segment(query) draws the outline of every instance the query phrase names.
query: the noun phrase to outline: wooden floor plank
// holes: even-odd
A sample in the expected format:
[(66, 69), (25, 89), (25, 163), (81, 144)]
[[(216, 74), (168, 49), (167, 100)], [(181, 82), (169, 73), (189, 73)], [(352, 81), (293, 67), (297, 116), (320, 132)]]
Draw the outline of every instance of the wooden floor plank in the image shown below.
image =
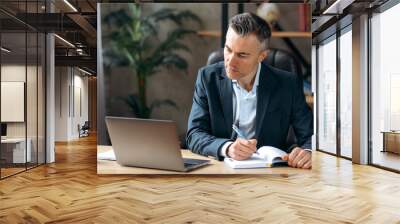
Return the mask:
[(96, 139), (92, 136), (72, 142), (56, 144), (56, 163), (42, 166), (0, 181), (0, 223), (180, 223), (400, 223), (400, 175), (369, 166), (355, 165), (348, 161), (318, 152), (313, 154), (313, 172), (291, 175), (270, 175), (254, 176), (248, 175), (226, 176), (176, 176), (172, 175), (162, 176), (100, 176), (96, 174)]

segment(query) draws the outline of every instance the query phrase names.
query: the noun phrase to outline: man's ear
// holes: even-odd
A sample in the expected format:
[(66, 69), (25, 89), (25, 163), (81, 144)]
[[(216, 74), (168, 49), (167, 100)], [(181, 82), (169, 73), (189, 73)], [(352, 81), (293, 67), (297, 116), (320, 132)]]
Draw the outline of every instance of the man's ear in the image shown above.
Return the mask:
[(266, 58), (268, 54), (268, 50), (264, 50), (260, 53), (259, 57), (259, 61), (260, 63)]

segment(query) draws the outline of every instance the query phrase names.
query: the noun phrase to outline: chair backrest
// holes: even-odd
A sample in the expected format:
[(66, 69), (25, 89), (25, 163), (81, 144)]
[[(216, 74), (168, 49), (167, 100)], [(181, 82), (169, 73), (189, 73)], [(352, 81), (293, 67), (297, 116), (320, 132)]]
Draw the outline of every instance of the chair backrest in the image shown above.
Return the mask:
[(272, 66), (279, 69), (290, 72), (299, 76), (303, 75), (302, 74), (301, 66), (299, 61), (290, 53), (284, 50), (278, 49), (270, 49), (268, 53), (267, 57), (263, 62)]
[(89, 123), (90, 125), (89, 121), (85, 121), (84, 126), (83, 124), (82, 129), (89, 129), (90, 127)]
[[(265, 63), (279, 69), (290, 72), (297, 75), (301, 76), (302, 72), (301, 70), (301, 66), (298, 60), (290, 53), (284, 50), (272, 48), (268, 50), (268, 52), (267, 56), (264, 60), (263, 63)], [(207, 65), (213, 64), (218, 62), (223, 61), (224, 57), (223, 53), (223, 49), (222, 48), (210, 53), (210, 54), (207, 61)]]

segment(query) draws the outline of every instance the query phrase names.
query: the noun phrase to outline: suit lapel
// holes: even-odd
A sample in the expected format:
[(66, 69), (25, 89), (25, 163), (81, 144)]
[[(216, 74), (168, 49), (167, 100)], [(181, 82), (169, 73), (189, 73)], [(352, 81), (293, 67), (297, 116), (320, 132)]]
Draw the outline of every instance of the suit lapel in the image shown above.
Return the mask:
[[(233, 116), (233, 105), (232, 98), (233, 96), (232, 81), (226, 76), (225, 69), (222, 69), (222, 74), (220, 74), (219, 81), (219, 90), (220, 100), (222, 107), (226, 128), (225, 130), (232, 130)], [(228, 131), (228, 135), (232, 134)]]
[(262, 64), (259, 80), (259, 85), (257, 89), (257, 101), (256, 122), (256, 132), (255, 134), (258, 139), (260, 133), (259, 133), (262, 126), (266, 111), (267, 111), (270, 101), (271, 96), (274, 92), (277, 85), (277, 81), (273, 75), (272, 72), (266, 65)]

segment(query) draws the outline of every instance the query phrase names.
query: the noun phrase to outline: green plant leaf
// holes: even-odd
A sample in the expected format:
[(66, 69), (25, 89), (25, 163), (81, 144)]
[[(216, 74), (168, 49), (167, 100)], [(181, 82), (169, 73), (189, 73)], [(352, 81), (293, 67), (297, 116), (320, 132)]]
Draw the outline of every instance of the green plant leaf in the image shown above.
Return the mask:
[[(140, 93), (141, 97), (137, 94), (131, 94), (121, 99), (127, 104), (136, 117), (149, 118), (154, 108), (164, 105), (172, 106), (177, 108), (176, 104), (171, 100), (156, 100), (147, 107), (145, 91), (146, 87), (146, 79), (150, 76), (159, 73), (162, 67), (170, 68), (174, 67), (178, 69), (187, 71), (188, 63), (185, 58), (177, 53), (184, 52), (191, 53), (190, 48), (181, 41), (185, 36), (196, 34), (195, 30), (186, 28), (187, 22), (193, 21), (202, 26), (201, 20), (193, 13), (188, 10), (181, 11), (173, 9), (166, 8), (159, 10), (148, 16), (142, 16), (141, 5), (137, 4), (129, 4), (129, 7), (112, 12), (105, 16), (103, 20), (109, 31), (110, 35), (104, 35), (104, 39), (111, 43), (106, 46), (103, 52), (105, 59), (105, 65), (109, 66), (113, 64), (129, 66), (134, 71), (133, 74), (137, 76), (138, 80), (142, 80), (143, 84)], [(167, 20), (178, 26), (167, 33), (166, 39), (160, 40), (158, 36), (159, 32), (159, 27), (163, 25), (162, 22), (167, 22)]]
[(190, 11), (188, 10), (180, 11), (173, 9), (169, 8), (165, 8), (156, 12), (149, 16), (152, 19), (156, 22), (164, 21), (169, 20), (173, 22), (177, 25), (179, 26), (183, 25), (184, 20), (185, 21), (193, 21), (197, 22), (200, 26), (202, 26), (202, 22), (200, 18)]
[(119, 97), (119, 99), (120, 99), (128, 105), (133, 113), (134, 114), (137, 116), (139, 116), (141, 113), (142, 109), (139, 102), (138, 97), (136, 94), (131, 94), (126, 97)]
[(150, 108), (143, 105), (142, 104), (139, 99), (139, 96), (136, 94), (130, 94), (126, 97), (121, 97), (117, 98), (119, 99), (126, 103), (131, 110), (131, 112), (136, 116), (134, 117), (143, 118), (149, 118), (151, 114), (151, 110)]
[(120, 9), (120, 10), (115, 11), (108, 14), (103, 18), (103, 22), (108, 25), (111, 26), (123, 26), (126, 22), (127, 21), (131, 20), (131, 18), (124, 9)]
[(186, 70), (188, 68), (188, 64), (186, 60), (180, 56), (176, 54), (171, 54), (165, 57), (164, 56), (163, 63), (164, 65), (170, 68), (171, 67), (173, 66), (177, 68), (182, 70)]

